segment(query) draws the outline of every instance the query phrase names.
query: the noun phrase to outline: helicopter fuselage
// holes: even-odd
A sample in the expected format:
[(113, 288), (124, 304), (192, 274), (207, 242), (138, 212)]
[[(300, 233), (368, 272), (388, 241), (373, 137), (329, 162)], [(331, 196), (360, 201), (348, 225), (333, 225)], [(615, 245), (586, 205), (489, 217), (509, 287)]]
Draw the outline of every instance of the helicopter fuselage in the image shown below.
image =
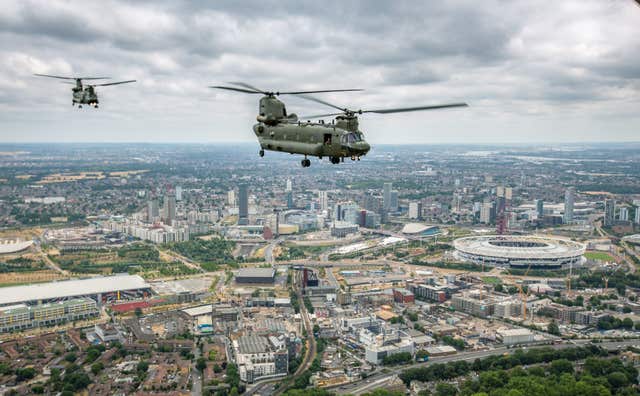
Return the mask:
[(72, 90), (72, 104), (78, 104), (80, 105), (85, 104), (98, 107), (97, 106), (99, 102), (97, 94), (94, 88), (90, 86), (86, 86), (84, 87), (74, 87)]
[(292, 122), (280, 122), (274, 125), (268, 125), (261, 122), (253, 126), (253, 130), (256, 135), (263, 150), (285, 152), (293, 154), (301, 154), (307, 156), (328, 157), (337, 163), (337, 159), (350, 158), (358, 158), (367, 154), (371, 147), (364, 139), (361, 131), (349, 131), (341, 128), (335, 124), (329, 124), (305, 122)]

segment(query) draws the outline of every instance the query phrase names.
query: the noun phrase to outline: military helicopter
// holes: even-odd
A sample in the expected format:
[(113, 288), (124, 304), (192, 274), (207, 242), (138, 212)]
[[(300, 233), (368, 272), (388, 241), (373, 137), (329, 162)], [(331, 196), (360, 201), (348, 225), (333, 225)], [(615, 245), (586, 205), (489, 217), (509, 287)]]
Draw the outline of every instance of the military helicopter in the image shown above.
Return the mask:
[[(456, 103), (439, 105), (373, 110), (354, 110), (344, 107), (340, 107), (307, 94), (311, 93), (357, 91), (362, 89), (279, 92), (268, 92), (242, 82), (228, 83), (242, 88), (223, 86), (211, 86), (210, 88), (222, 89), (252, 94), (264, 94), (259, 103), (259, 114), (257, 118), (258, 123), (253, 126), (253, 130), (259, 141), (261, 147), (259, 154), (262, 158), (267, 150), (285, 152), (292, 154), (301, 154), (305, 156), (301, 163), (302, 167), (309, 167), (311, 163), (307, 156), (315, 156), (319, 158), (329, 157), (331, 163), (338, 164), (346, 158), (358, 160), (369, 152), (371, 146), (364, 140), (364, 134), (358, 128), (358, 115), (368, 113), (384, 114), (459, 107), (466, 107), (467, 103)], [(341, 111), (339, 112), (298, 118), (296, 114), (287, 114), (286, 108), (283, 102), (275, 97), (284, 94), (294, 95), (323, 104)], [(313, 118), (321, 118), (331, 116), (336, 116), (332, 123), (326, 123), (322, 120), (316, 123), (309, 120)], [(306, 123), (299, 119), (307, 119)]]
[[(72, 106), (77, 103), (80, 109), (84, 103), (97, 109), (99, 104), (97, 93), (94, 87), (102, 86), (106, 86), (122, 84), (136, 82), (136, 80), (130, 80), (99, 84), (86, 84), (83, 86), (82, 80), (97, 80), (110, 79), (110, 77), (67, 77), (50, 75), (40, 74), (33, 74), (38, 76), (68, 80), (75, 80), (75, 87), (72, 90)], [(65, 81), (65, 83), (74, 84), (69, 81)]]

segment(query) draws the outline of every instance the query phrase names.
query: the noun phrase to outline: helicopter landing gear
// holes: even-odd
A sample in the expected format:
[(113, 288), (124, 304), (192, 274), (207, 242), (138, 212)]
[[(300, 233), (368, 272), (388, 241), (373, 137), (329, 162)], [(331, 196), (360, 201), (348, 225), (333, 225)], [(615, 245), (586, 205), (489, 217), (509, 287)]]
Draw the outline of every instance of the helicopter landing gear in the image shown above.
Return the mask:
[(309, 159), (306, 158), (301, 161), (302, 168), (303, 167), (310, 167), (311, 163)]
[(341, 160), (340, 157), (330, 157), (330, 162), (333, 164), (339, 164)]
[(262, 148), (259, 152), (259, 156), (261, 157), (264, 157), (265, 153), (263, 149)]
[(78, 108), (82, 108), (82, 105), (80, 104), (79, 103)]

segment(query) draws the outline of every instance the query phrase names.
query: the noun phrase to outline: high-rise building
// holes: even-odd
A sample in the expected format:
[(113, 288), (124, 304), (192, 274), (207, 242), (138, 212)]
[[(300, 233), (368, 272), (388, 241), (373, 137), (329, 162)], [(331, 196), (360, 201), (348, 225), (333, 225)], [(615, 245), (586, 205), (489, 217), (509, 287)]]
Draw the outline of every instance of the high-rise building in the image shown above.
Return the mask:
[(390, 209), (391, 205), (391, 201), (392, 183), (388, 182), (387, 182), (383, 184), (383, 208), (386, 212)]
[(292, 191), (292, 183), (291, 179), (287, 179), (286, 182), (286, 187), (285, 191)]
[(458, 194), (454, 193), (452, 198), (451, 205), (451, 213), (459, 213), (461, 209), (461, 207), (462, 197)]
[(421, 218), (422, 208), (422, 203), (420, 202), (410, 202), (409, 204), (408, 213), (408, 217), (411, 219), (419, 219)]
[(635, 210), (635, 222), (636, 224), (640, 224), (640, 207), (636, 207)]
[(294, 206), (293, 197), (293, 192), (290, 190), (289, 189), (286, 193), (287, 204), (287, 208), (291, 210)]
[(240, 184), (239, 187), (238, 200), (239, 214), (238, 225), (246, 225), (249, 223), (248, 218), (248, 188), (247, 184)]
[(176, 186), (175, 191), (176, 201), (182, 201), (182, 196), (183, 190), (181, 186)]
[(396, 190), (392, 190), (390, 196), (390, 203), (389, 210), (393, 212), (397, 212), (399, 208), (399, 192)]
[(321, 212), (322, 211), (324, 211), (328, 209), (328, 200), (327, 191), (318, 191), (318, 199)]
[(163, 219), (165, 224), (172, 225), (174, 220), (176, 219), (176, 198), (174, 194), (168, 194), (164, 196), (163, 211)]
[(622, 221), (628, 221), (629, 219), (629, 211), (627, 207), (621, 207), (619, 210), (619, 220)]
[(536, 202), (536, 207), (537, 217), (538, 219), (542, 219), (544, 216), (544, 202), (542, 199), (538, 199)]
[(481, 223), (489, 224), (493, 222), (494, 221), (495, 213), (495, 207), (493, 202), (484, 202), (481, 207), (480, 210), (480, 219), (479, 219)]
[(227, 194), (227, 204), (231, 207), (235, 207), (236, 203), (235, 191), (234, 190), (230, 190)]
[(605, 206), (604, 225), (607, 226), (611, 226), (614, 224), (615, 220), (615, 200), (613, 199), (606, 199), (605, 202)]
[(573, 222), (574, 206), (574, 192), (573, 188), (568, 188), (565, 192), (564, 211), (563, 221), (566, 225)]
[(504, 191), (505, 198), (509, 203), (510, 205), (510, 202), (512, 199), (513, 194), (512, 187), (506, 187)]
[(156, 199), (152, 199), (147, 202), (147, 220), (148, 222), (152, 222), (156, 220), (159, 216), (159, 209), (158, 200)]

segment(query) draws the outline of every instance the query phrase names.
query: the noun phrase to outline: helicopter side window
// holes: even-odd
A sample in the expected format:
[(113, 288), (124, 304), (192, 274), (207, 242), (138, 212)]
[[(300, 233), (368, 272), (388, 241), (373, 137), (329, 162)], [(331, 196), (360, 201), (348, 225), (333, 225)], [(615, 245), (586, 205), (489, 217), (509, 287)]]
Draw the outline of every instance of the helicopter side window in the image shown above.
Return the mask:
[(324, 145), (331, 145), (332, 143), (332, 136), (329, 132), (329, 134), (324, 134)]

